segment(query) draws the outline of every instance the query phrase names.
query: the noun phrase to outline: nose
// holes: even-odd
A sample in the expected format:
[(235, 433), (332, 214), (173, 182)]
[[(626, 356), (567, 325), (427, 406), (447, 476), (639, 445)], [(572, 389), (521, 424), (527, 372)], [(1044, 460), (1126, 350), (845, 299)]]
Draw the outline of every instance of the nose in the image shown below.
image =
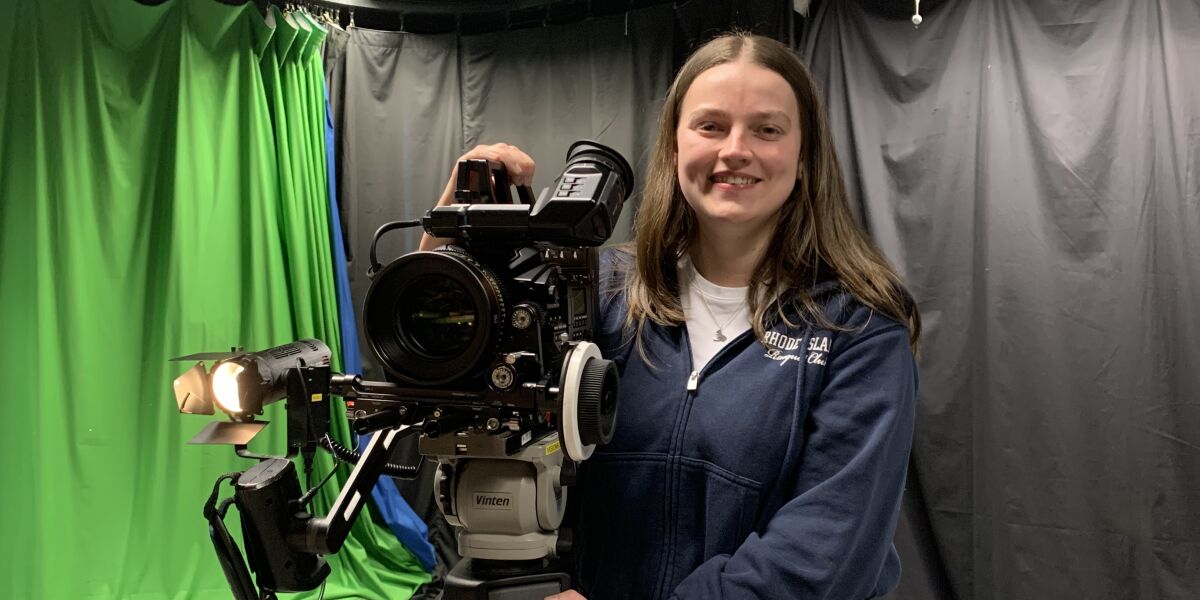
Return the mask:
[(746, 139), (748, 132), (743, 129), (737, 128), (731, 130), (720, 150), (718, 154), (718, 158), (730, 166), (736, 168), (749, 163), (752, 157), (752, 153)]

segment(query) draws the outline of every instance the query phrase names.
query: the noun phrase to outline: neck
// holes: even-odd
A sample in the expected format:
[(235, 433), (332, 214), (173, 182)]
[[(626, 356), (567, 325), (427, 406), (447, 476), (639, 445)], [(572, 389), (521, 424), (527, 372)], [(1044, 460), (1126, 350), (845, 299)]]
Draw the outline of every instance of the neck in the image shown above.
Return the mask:
[(699, 241), (689, 250), (691, 260), (697, 272), (710, 282), (723, 287), (744, 287), (749, 285), (753, 273), (766, 250), (769, 242), (769, 235), (737, 236), (736, 235), (716, 236), (702, 230)]

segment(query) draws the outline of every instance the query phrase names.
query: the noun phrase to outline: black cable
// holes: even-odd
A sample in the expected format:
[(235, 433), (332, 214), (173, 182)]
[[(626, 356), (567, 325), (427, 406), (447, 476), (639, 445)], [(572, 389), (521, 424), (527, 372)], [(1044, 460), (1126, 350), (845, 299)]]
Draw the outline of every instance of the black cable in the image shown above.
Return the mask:
[(206, 518), (217, 515), (223, 519), (226, 507), (224, 506), (220, 509), (217, 508), (217, 500), (221, 483), (228, 480), (235, 484), (238, 478), (243, 473), (239, 472), (234, 472), (219, 476), (215, 482), (213, 488), (211, 495), (205, 503), (203, 509), (203, 513)]
[(336, 472), (336, 465), (335, 465), (326, 476), (317, 486), (313, 487), (298, 500), (298, 506), (306, 506), (318, 490), (328, 482)]
[(381, 267), (377, 259), (377, 244), (381, 236), (386, 233), (393, 230), (403, 228), (417, 227), (421, 225), (421, 220), (394, 221), (384, 224), (375, 233), (370, 247), (367, 274), (369, 278), (373, 277)]
[(214, 484), (212, 493), (204, 505), (203, 513), (209, 524), (209, 536), (234, 597), (239, 600), (257, 600), (265, 597), (261, 590), (256, 586), (242, 553), (225, 525), (224, 520), (230, 506), (236, 505), (236, 495), (225, 499), (218, 505), (217, 501), (221, 484), (228, 479), (235, 486), (242, 472), (221, 475)]
[[(322, 446), (339, 460), (349, 464), (356, 464), (361, 457), (359, 453), (344, 447), (327, 434), (321, 440)], [(400, 465), (388, 462), (384, 465), (383, 473), (390, 476), (409, 480), (414, 479), (418, 476), (420, 465)]]
[[(301, 455), (304, 466), (305, 485), (312, 486), (312, 480), (313, 466), (315, 455), (315, 448), (310, 445), (305, 445), (301, 450)], [(322, 481), (318, 486), (323, 485), (325, 481)]]
[(228, 511), (228, 507), (236, 503), (236, 497), (229, 497), (221, 502), (217, 509), (217, 513), (221, 519), (224, 519)]

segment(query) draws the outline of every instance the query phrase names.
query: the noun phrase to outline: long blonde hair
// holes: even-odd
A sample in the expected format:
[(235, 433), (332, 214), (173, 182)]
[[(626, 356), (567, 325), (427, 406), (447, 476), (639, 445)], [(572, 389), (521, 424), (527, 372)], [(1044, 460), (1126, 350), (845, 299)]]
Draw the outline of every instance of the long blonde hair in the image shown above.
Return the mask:
[(635, 218), (633, 247), (634, 263), (626, 277), (627, 303), (626, 326), (635, 330), (639, 348), (647, 321), (670, 327), (686, 322), (678, 294), (676, 263), (698, 239), (697, 219), (682, 193), (675, 170), (676, 134), (683, 98), (696, 78), (710, 68), (738, 60), (747, 60), (778, 73), (792, 87), (799, 104), (801, 140), (798, 181), (781, 210), (773, 237), (751, 276), (749, 298), (754, 332), (760, 341), (777, 318), (796, 328), (786, 311), (789, 304), (798, 308), (799, 319), (826, 327), (835, 327), (808, 291), (821, 279), (832, 277), (863, 304), (906, 325), (915, 352), (921, 329), (917, 308), (902, 281), (858, 225), (849, 208), (846, 189), (815, 82), (804, 64), (788, 47), (772, 39), (736, 31), (716, 38), (697, 49), (681, 68), (666, 96), (640, 208)]

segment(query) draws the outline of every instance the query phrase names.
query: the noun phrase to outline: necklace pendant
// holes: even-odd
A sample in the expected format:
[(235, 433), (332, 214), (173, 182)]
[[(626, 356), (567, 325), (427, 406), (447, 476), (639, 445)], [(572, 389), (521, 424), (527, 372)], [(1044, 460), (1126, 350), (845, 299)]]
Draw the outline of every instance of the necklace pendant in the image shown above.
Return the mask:
[(726, 336), (722, 333), (721, 329), (717, 329), (713, 341), (720, 342), (726, 341)]

